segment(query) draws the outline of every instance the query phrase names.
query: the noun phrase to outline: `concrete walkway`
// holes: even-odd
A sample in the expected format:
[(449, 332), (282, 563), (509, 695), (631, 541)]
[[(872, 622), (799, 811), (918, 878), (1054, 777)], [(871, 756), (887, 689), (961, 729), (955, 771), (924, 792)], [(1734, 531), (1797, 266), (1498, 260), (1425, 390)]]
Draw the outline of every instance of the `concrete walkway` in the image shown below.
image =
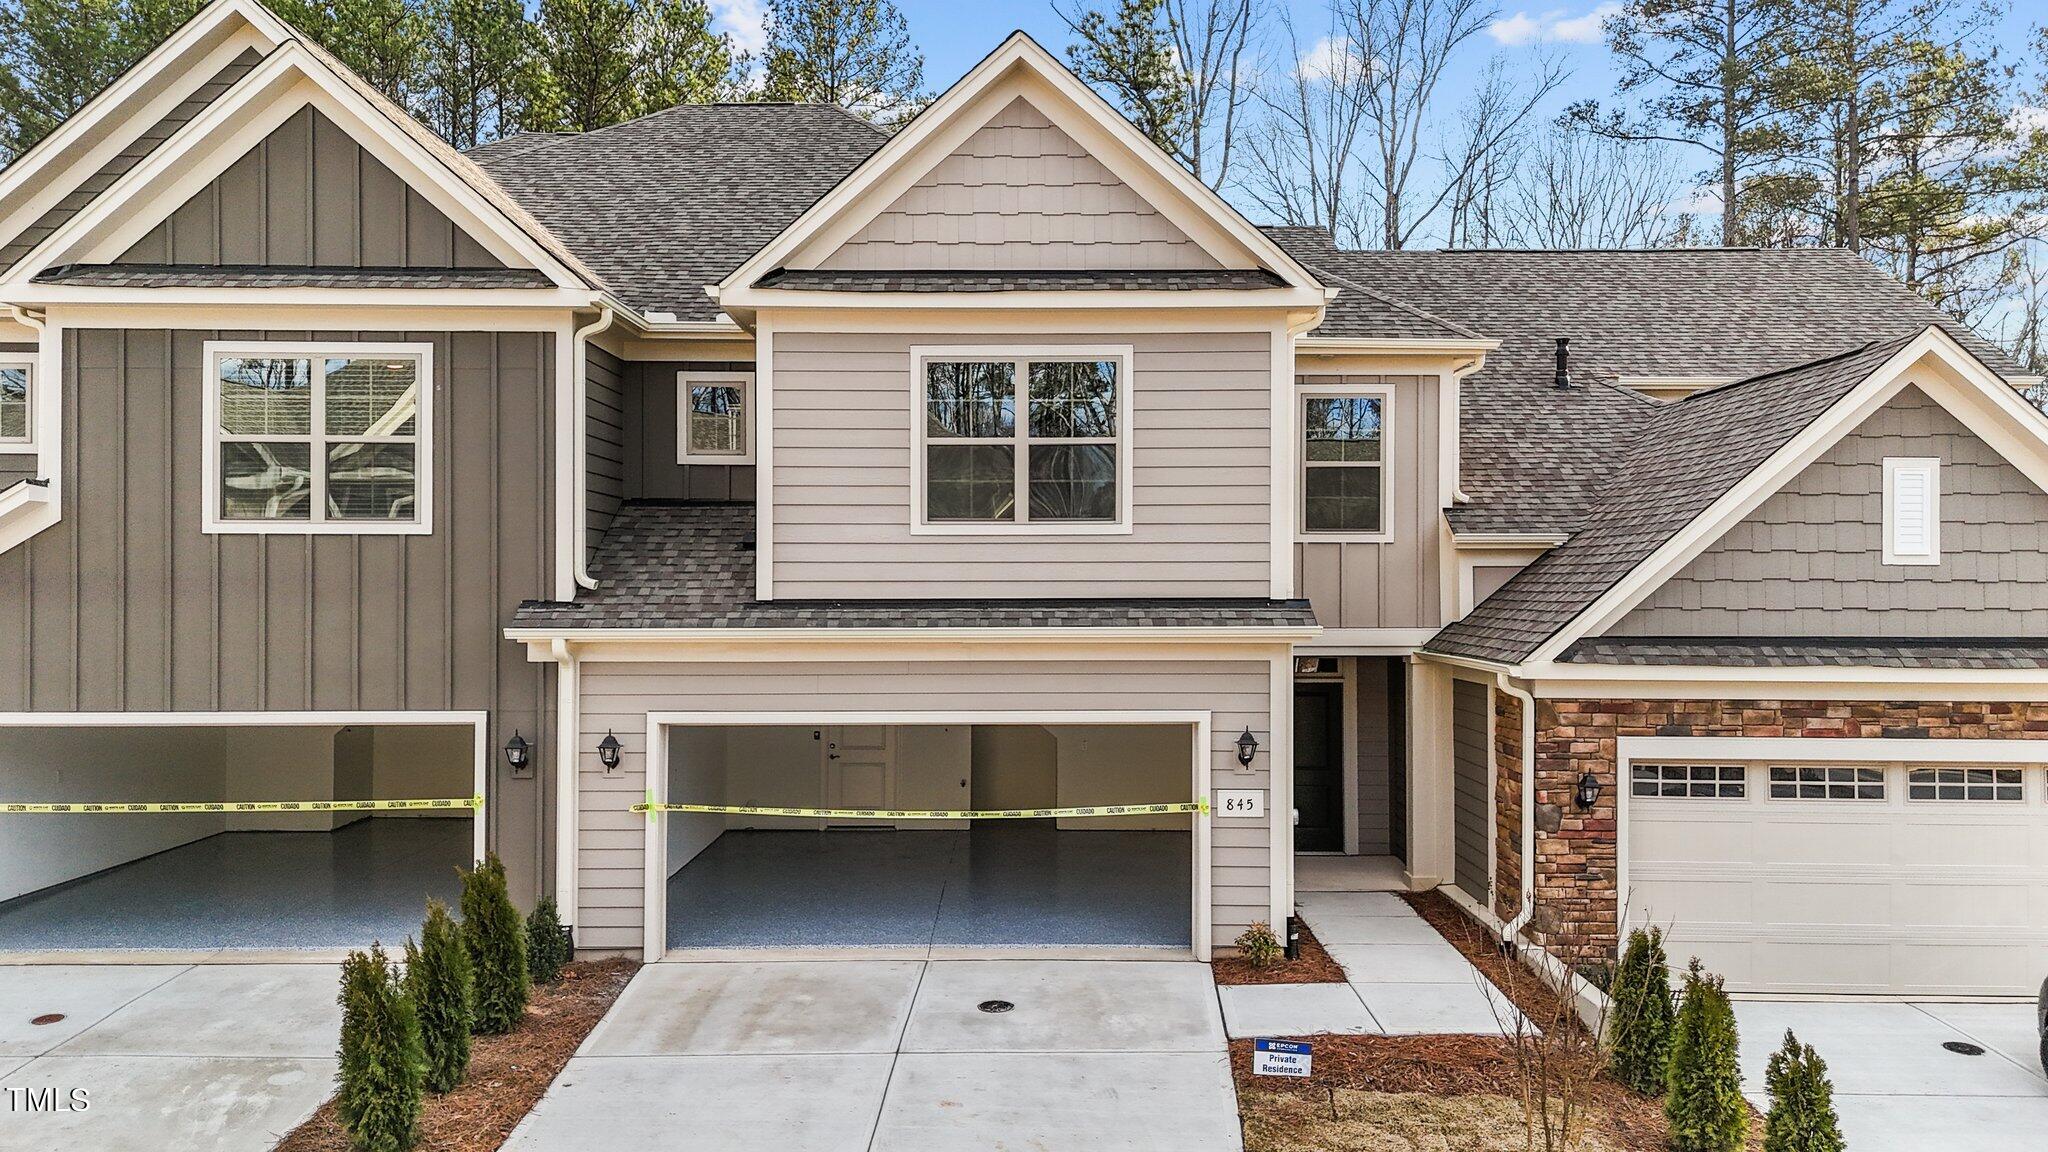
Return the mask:
[[(507, 1152), (612, 1152), (618, 1148), (686, 1146), (706, 1152), (771, 1148), (784, 1152), (937, 1152), (973, 1148), (1014, 1148), (1050, 1152), (1172, 1148), (1189, 1152), (1234, 1152), (1241, 1147), (1235, 1099), (1213, 984), (1206, 966), (1189, 962), (994, 960), (797, 960), (747, 963), (664, 963), (646, 966), (507, 1144)], [(990, 1013), (979, 1006), (999, 999), (1014, 1007)]]
[[(1735, 1003), (1745, 1093), (1760, 1110), (1768, 1108), (1764, 1069), (1788, 1029), (1814, 1047), (1828, 1066), (1844, 1134), (1851, 1149), (1906, 1149), (1921, 1152), (2039, 1152), (2048, 1134), (2048, 1080), (2038, 1062), (2033, 1003), (1949, 1004), (1869, 1000), (1805, 1002), (1739, 1000)], [(1958, 1054), (1942, 1047), (1947, 1042), (1970, 1042), (1985, 1050), (1981, 1056)]]
[[(333, 1091), (339, 1028), (336, 967), (326, 964), (224, 964), (220, 965), (49, 965), (0, 967), (0, 1151), (17, 1152), (76, 1149), (98, 1152), (262, 1152), (313, 1112)], [(42, 1025), (32, 1021), (53, 1014), (63, 1019)]]
[(1380, 892), (1302, 892), (1297, 895), (1298, 913), (1349, 977), (1346, 984), (1231, 986), (1218, 989), (1231, 1037), (1332, 1034), (1501, 1034), (1518, 1015), (1506, 999), (1462, 954), (1396, 895)]

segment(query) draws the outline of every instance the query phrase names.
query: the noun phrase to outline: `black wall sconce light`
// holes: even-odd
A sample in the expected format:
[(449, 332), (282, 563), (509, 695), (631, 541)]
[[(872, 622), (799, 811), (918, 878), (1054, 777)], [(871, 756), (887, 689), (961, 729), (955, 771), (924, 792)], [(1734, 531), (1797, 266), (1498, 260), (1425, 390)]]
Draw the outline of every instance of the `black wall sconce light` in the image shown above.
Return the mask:
[(1247, 725), (1236, 741), (1238, 762), (1245, 767), (1250, 766), (1259, 747), (1259, 743)]
[(615, 770), (619, 767), (622, 757), (622, 746), (613, 733), (608, 730), (607, 736), (598, 744), (598, 753), (602, 764), (608, 772)]
[(525, 740), (519, 730), (515, 729), (515, 734), (508, 742), (503, 751), (508, 765), (515, 776), (522, 776), (529, 770), (531, 763), (531, 744)]
[(1598, 802), (1602, 788), (1601, 783), (1594, 774), (1589, 771), (1582, 774), (1577, 783), (1574, 795), (1575, 806), (1581, 811), (1589, 810)]

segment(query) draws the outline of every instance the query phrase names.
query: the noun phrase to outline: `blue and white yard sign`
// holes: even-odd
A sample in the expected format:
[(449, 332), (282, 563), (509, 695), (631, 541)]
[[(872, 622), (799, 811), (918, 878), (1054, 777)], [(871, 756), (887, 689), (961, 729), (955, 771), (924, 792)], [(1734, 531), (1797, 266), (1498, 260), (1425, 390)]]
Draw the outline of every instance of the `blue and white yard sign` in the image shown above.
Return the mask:
[(1258, 1075), (1304, 1078), (1310, 1077), (1312, 1062), (1312, 1046), (1305, 1042), (1258, 1038), (1254, 1040), (1253, 1072)]

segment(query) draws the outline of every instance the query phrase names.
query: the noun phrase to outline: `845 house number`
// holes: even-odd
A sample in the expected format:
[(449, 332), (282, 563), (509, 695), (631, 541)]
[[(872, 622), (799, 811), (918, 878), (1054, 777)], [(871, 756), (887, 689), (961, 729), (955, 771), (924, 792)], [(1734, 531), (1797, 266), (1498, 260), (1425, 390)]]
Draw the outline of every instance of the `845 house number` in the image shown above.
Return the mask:
[(1258, 789), (1218, 789), (1214, 794), (1213, 812), (1218, 818), (1263, 818), (1266, 811), (1266, 791)]

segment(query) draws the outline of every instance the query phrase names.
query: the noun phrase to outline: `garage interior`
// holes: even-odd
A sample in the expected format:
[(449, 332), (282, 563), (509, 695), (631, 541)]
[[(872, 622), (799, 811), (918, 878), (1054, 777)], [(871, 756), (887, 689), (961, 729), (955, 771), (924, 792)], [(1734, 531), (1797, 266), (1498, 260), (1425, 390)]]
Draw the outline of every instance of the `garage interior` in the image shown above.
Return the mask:
[[(474, 813), (461, 811), (302, 813), (0, 814), (0, 951), (323, 949), (397, 943), (417, 930), (429, 896), (454, 904), (460, 888), (456, 870), (473, 861)], [(19, 802), (233, 802), (466, 797), (477, 790), (474, 726), (40, 727), (0, 730), (0, 799)]]
[[(1028, 820), (853, 822), (743, 815), (667, 813), (668, 948), (1112, 946), (1190, 948), (1193, 815)], [(975, 811), (1189, 801), (1193, 732), (1186, 726), (1051, 724), (922, 725), (673, 727), (669, 738), (669, 802), (717, 805)]]

